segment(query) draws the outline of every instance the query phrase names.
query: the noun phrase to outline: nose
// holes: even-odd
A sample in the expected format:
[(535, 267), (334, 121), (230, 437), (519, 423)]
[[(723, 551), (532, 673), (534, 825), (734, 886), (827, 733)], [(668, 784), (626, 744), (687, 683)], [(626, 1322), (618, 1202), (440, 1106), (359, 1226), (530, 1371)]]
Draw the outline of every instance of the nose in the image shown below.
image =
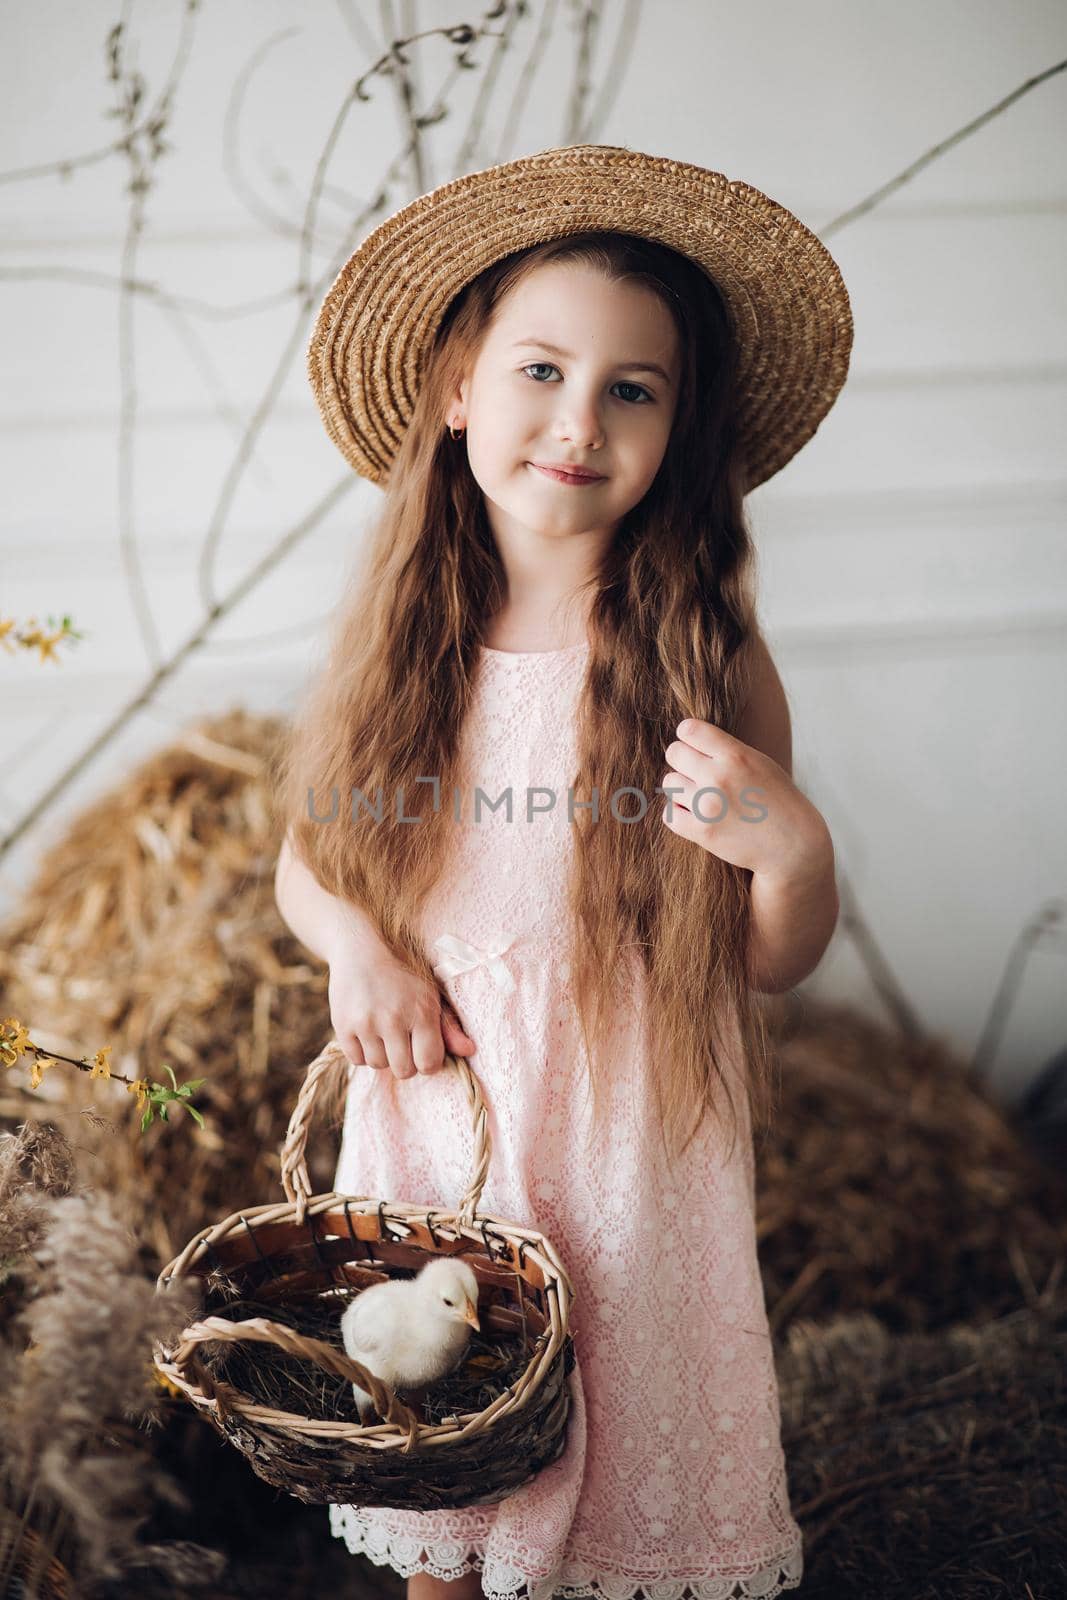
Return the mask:
[(592, 395), (584, 396), (572, 388), (566, 405), (560, 407), (556, 422), (556, 437), (562, 441), (568, 441), (582, 449), (598, 448), (603, 442), (603, 427), (597, 402)]

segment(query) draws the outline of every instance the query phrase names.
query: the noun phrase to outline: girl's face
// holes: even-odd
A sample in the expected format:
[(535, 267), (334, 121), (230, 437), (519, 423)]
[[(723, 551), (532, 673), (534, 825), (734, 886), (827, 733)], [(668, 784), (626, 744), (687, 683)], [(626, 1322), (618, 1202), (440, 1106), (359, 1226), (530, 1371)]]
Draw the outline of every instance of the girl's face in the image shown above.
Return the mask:
[[(532, 271), (500, 304), (471, 373), (460, 386), (452, 419), (464, 423), (470, 468), (484, 495), (490, 523), (498, 539), (530, 532), (557, 540), (595, 532), (608, 540), (622, 517), (646, 495), (666, 451), (677, 400), (680, 354), (674, 320), (658, 296), (642, 285), (609, 281), (598, 272), (575, 263), (551, 263)], [(602, 476), (576, 487), (538, 471), (536, 463), (583, 465)]]

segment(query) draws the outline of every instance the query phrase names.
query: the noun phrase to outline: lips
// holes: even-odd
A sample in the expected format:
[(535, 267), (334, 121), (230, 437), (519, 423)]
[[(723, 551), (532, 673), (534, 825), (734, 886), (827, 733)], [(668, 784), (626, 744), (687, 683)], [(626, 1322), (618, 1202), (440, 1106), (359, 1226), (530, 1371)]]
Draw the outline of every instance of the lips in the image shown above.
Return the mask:
[(530, 462), (531, 466), (557, 481), (575, 485), (581, 485), (595, 483), (603, 480), (603, 475), (583, 471), (579, 469)]

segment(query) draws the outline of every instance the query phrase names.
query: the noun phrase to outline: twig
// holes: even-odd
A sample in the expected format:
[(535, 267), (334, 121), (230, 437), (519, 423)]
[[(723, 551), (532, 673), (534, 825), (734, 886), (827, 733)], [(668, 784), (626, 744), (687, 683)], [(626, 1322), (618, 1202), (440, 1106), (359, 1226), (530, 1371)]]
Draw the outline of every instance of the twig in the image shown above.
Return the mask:
[(819, 231), (819, 237), (825, 241), (874, 207), (908, 182), (932, 162), (996, 117), (1017, 100), (1043, 82), (1067, 68), (1067, 58), (1026, 81), (1008, 95), (944, 140), (931, 147), (905, 169), (848, 210), (841, 213)]
[(27, 167), (0, 172), (0, 183), (23, 181), (49, 176), (69, 177), (75, 170), (96, 164), (129, 149), (134, 141), (146, 134), (151, 135), (170, 99), (184, 65), (188, 52), (192, 15), (198, 8), (199, 0), (185, 0), (186, 10), (174, 62), (164, 88), (159, 98), (141, 123), (135, 125), (120, 139), (108, 145), (76, 157), (68, 157)]
[[(238, 75), (230, 94), (223, 125), (223, 167), (231, 187), (249, 214), (270, 231), (287, 238), (298, 238), (301, 230), (300, 222), (276, 211), (254, 190), (241, 161), (240, 127), (246, 99), (253, 77), (275, 46), (302, 31), (299, 27), (287, 27), (277, 32), (255, 49)], [(341, 206), (348, 217), (359, 203), (349, 192), (331, 185), (322, 191)], [(301, 211), (305, 201), (301, 199)]]
[(560, 142), (564, 144), (586, 142), (582, 130), (583, 112), (590, 93), (590, 65), (601, 20), (599, 0), (590, 0), (579, 20), (579, 46), (576, 54), (575, 75), (564, 121), (564, 131)]
[(0, 266), (0, 281), (28, 281), (51, 280), (110, 290), (121, 290), (157, 301), (166, 308), (180, 310), (194, 316), (223, 321), (261, 314), (291, 300), (301, 289), (296, 283), (266, 295), (229, 306), (220, 306), (196, 297), (170, 293), (151, 280), (110, 274), (99, 270), (48, 263), (23, 267)]
[(915, 1042), (925, 1037), (926, 1031), (878, 945), (870, 928), (860, 912), (847, 875), (839, 867), (837, 876), (840, 905), (840, 924), (852, 940), (875, 989), (881, 997), (904, 1037)]
[[(485, 66), (472, 109), (467, 131), (454, 160), (452, 171), (453, 176), (473, 170), (480, 164), (478, 154), (480, 139), (484, 131), (490, 101), (512, 41), (512, 36), (525, 16), (523, 7), (515, 5), (506, 16), (502, 30), (494, 36), (495, 44)], [(530, 81), (525, 72), (520, 75), (518, 89), (512, 98), (509, 120), (514, 116), (516, 104), (521, 104), (530, 86)], [(556, 0), (549, 0), (549, 4), (542, 12), (541, 35), (546, 42), (551, 24), (545, 20), (554, 13)], [(506, 143), (503, 147), (510, 149), (513, 145)]]
[[(207, 611), (214, 607), (213, 570), (218, 543), (256, 435), (264, 424), (282, 386), (291, 361), (303, 343), (306, 314), (331, 281), (350, 252), (353, 238), (374, 215), (385, 209), (395, 177), (410, 154), (410, 143), (393, 158), (379, 192), (354, 222), (335, 257), (317, 284), (309, 285), (311, 242), (319, 199), (325, 179), (328, 161), (354, 100), (368, 98), (362, 87), (391, 57), (385, 56), (359, 79), (337, 113), (317, 165), (309, 193), (302, 230), (298, 287), (301, 298), (297, 320), (270, 382), (249, 423), (242, 444), (227, 473), (201, 551), (198, 572), (200, 592)], [(472, 31), (465, 27), (428, 30), (429, 34), (443, 33), (462, 43)], [(458, 58), (445, 84), (448, 88), (462, 65), (462, 56)]]
[(972, 1084), (988, 1076), (988, 1070), (998, 1050), (1030, 953), (1050, 931), (1061, 926), (1067, 913), (1067, 901), (1055, 899), (1045, 902), (1026, 923), (1013, 944), (967, 1071), (968, 1079)]
[[(120, 286), (118, 313), (118, 342), (120, 401), (118, 448), (118, 506), (119, 546), (132, 607), (139, 626), (148, 660), (158, 666), (162, 647), (144, 580), (133, 524), (133, 437), (137, 406), (133, 327), (133, 298)], [(169, 84), (160, 99), (158, 116), (148, 125), (148, 150), (143, 152), (141, 140), (130, 137), (124, 147), (132, 173), (128, 189), (131, 201), (122, 250), (121, 283), (134, 276), (139, 237), (144, 227), (146, 198), (151, 186), (151, 168), (164, 147), (161, 138), (170, 106), (170, 96), (180, 79), (179, 61), (175, 62)], [(130, 132), (135, 127), (135, 115), (144, 84), (139, 73), (132, 71), (124, 78), (122, 55), (124, 23), (118, 24), (109, 37), (109, 76), (120, 92), (119, 104), (108, 114), (123, 117)], [(188, 56), (187, 39), (192, 11), (186, 10), (178, 58), (183, 68)]]
[(602, 76), (600, 95), (594, 107), (588, 114), (576, 142), (595, 142), (597, 131), (604, 125), (625, 78), (625, 64), (633, 57), (633, 45), (638, 26), (641, 0), (628, 0), (617, 32), (611, 58)]
[(176, 673), (187, 657), (201, 645), (219, 618), (230, 613), (264, 575), (278, 565), (353, 487), (355, 478), (349, 473), (344, 475), (300, 521), (275, 543), (263, 558), (214, 606), (209, 614), (175, 651), (159, 665), (142, 687), (118, 710), (90, 743), (60, 773), (0, 842), (0, 860), (69, 785), (111, 741), (137, 711), (153, 699), (159, 687)]
[[(395, 83), (401, 120), (402, 136), (406, 136), (411, 154), (410, 170), (414, 196), (425, 193), (433, 186), (429, 176), (429, 162), (423, 135), (423, 125), (416, 110), (417, 93), (414, 83), (415, 61), (394, 43), (389, 71)], [(401, 11), (400, 32), (417, 39), (412, 0), (400, 0)], [(392, 32), (392, 21), (386, 0), (381, 0), (383, 20), (388, 19)]]

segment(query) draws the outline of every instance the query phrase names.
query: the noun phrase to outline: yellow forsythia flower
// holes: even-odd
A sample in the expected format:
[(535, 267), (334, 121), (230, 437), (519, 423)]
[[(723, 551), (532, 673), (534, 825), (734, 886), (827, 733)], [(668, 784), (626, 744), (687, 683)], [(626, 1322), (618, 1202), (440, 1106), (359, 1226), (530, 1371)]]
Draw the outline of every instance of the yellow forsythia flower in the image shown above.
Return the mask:
[(111, 1077), (110, 1062), (110, 1054), (111, 1046), (106, 1046), (96, 1052), (93, 1058), (90, 1080), (100, 1077), (107, 1079)]
[(16, 623), (14, 619), (0, 619), (0, 642), (8, 654), (15, 654), (14, 643), (27, 648), (39, 649), (42, 661), (50, 659), (60, 663), (55, 653), (55, 645), (64, 639), (81, 637), (70, 626), (70, 617), (64, 617), (60, 627), (49, 633), (38, 626), (36, 617), (31, 617), (27, 625), (19, 632), (15, 633)]
[(16, 1016), (5, 1019), (0, 1030), (0, 1057), (8, 1067), (13, 1065), (30, 1044), (28, 1032)]
[(126, 1085), (127, 1092), (137, 1094), (137, 1110), (141, 1112), (147, 1102), (149, 1085), (145, 1080), (138, 1079)]
[(46, 634), (39, 634), (33, 641), (39, 650), (41, 661), (51, 659), (58, 662), (59, 658), (56, 656), (54, 647), (57, 642), (64, 637), (64, 629), (50, 635)]
[(48, 1068), (56, 1064), (56, 1058), (38, 1054), (32, 1064), (31, 1069), (30, 1087), (34, 1089), (38, 1088), (41, 1082), (44, 1071)]

